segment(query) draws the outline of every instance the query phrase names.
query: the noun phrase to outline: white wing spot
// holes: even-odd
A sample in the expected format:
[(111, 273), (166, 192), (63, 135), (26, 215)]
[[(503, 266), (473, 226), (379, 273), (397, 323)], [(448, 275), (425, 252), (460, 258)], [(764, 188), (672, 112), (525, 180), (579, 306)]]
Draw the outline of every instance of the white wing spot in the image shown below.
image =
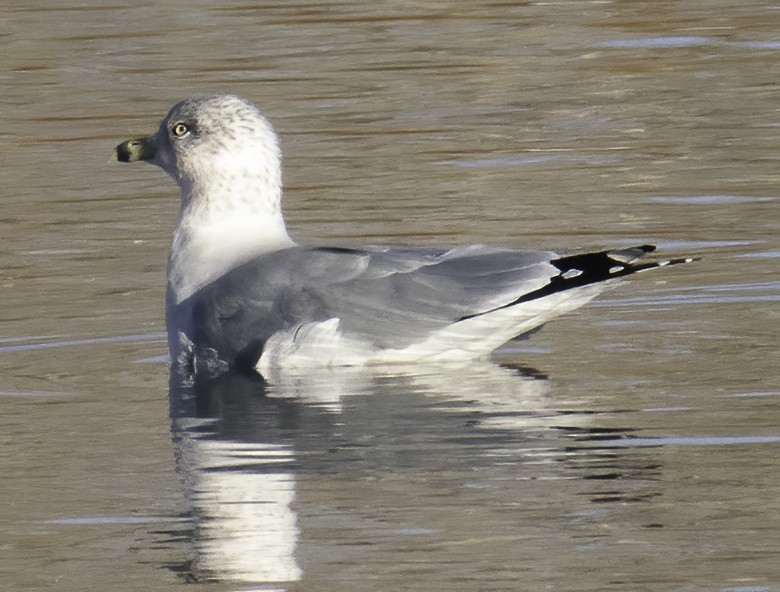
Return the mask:
[(625, 269), (625, 266), (614, 266), (609, 269), (609, 273), (612, 274), (619, 272)]
[(579, 276), (583, 274), (583, 271), (578, 269), (569, 269), (560, 276), (564, 279), (571, 279)]

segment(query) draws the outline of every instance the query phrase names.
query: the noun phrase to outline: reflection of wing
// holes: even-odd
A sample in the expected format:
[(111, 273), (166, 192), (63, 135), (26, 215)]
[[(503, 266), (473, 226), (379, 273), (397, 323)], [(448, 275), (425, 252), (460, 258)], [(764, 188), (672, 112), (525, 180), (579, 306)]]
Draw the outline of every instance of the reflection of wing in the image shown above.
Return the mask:
[[(403, 570), (420, 589), (441, 589), (442, 577), (456, 588), (474, 578), (474, 564), (501, 575), (497, 586), (508, 590), (530, 567), (548, 560), (550, 548), (581, 552), (582, 539), (570, 535), (581, 523), (586, 495), (599, 502), (597, 524), (610, 513), (626, 511), (624, 501), (641, 501), (653, 495), (658, 462), (634, 450), (605, 448), (604, 437), (620, 438), (624, 429), (599, 426), (602, 411), (594, 413), (587, 402), (580, 413), (549, 390), (550, 384), (539, 373), (475, 362), (453, 372), (419, 365), (388, 374), (369, 367), (281, 374), (282, 381), (270, 383), (253, 373), (231, 372), (181, 388), (172, 374), (171, 402), (173, 434), (180, 460), (177, 468), (192, 510), (195, 579), (231, 580), (258, 590), (289, 590), (346, 587), (356, 582), (371, 581), (374, 589), (394, 589)], [(507, 570), (520, 555), (532, 557), (512, 572)], [(594, 525), (593, 541), (603, 541), (603, 530)], [(554, 520), (539, 527), (539, 518), (552, 515)], [(421, 565), (444, 566), (443, 570), (417, 568)]]
[[(538, 412), (545, 417), (549, 385), (544, 375), (530, 368), (512, 368), (495, 364), (488, 360), (480, 360), (449, 365), (423, 364), (393, 366), (313, 369), (299, 369), (294, 372), (282, 370), (268, 374), (267, 392), (275, 397), (314, 405), (320, 410), (339, 413), (351, 404), (349, 399), (381, 392), (381, 385), (384, 380), (414, 392), (444, 399), (453, 403), (458, 410), (462, 404), (477, 412), (493, 412), (505, 408), (513, 412), (522, 412), (513, 428), (520, 428), (530, 425), (544, 425), (545, 419), (540, 424), (531, 414)], [(457, 373), (458, 379), (453, 381), (453, 373)]]
[[(177, 468), (195, 525), (193, 543), (196, 556), (192, 566), (194, 579), (279, 585), (278, 590), (286, 589), (283, 584), (301, 580), (305, 564), (299, 562), (301, 544), (314, 545), (317, 541), (304, 540), (295, 507), (312, 500), (295, 492), (307, 480), (298, 478), (304, 465), (315, 473), (330, 461), (313, 453), (337, 446), (345, 437), (359, 441), (378, 431), (384, 414), (365, 402), (376, 397), (388, 404), (386, 389), (390, 388), (389, 407), (394, 413), (410, 395), (426, 401), (420, 411), (442, 430), (459, 429), (464, 422), (450, 419), (448, 413), (462, 413), (465, 407), (470, 418), (480, 411), (486, 414), (480, 422), (491, 429), (509, 427), (514, 430), (535, 426), (530, 420), (548, 387), (544, 379), (484, 362), (461, 367), (458, 380), (454, 384), (449, 373), (436, 372), (431, 368), (416, 374), (381, 375), (364, 368), (329, 370), (282, 376), (282, 382), (271, 385), (256, 376), (228, 372), (215, 379), (188, 384), (181, 383), (174, 369), (171, 376), (172, 429), (177, 451)], [(360, 400), (356, 407), (346, 401), (352, 396)], [(346, 402), (350, 406), (347, 416), (340, 414)]]

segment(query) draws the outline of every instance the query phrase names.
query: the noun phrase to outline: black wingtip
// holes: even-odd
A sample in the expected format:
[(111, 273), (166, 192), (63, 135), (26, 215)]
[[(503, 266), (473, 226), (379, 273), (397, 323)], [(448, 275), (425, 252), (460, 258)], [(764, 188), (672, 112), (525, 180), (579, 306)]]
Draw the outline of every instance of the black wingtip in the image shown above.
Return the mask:
[[(696, 257), (679, 258), (637, 263), (636, 261), (645, 255), (656, 250), (656, 245), (648, 244), (622, 249), (594, 252), (563, 257), (549, 261), (560, 273), (551, 278), (548, 284), (541, 288), (526, 294), (514, 301), (499, 308), (505, 308), (560, 292), (613, 280), (647, 270), (668, 266), (699, 261)], [(465, 320), (477, 314), (458, 319)]]
[(633, 266), (630, 273), (636, 273), (652, 269), (676, 265), (696, 262), (701, 260), (701, 257), (687, 257), (683, 258), (676, 258), (650, 262), (645, 263)]
[(550, 262), (561, 271), (561, 275), (553, 279), (551, 284), (558, 284), (558, 290), (566, 289), (613, 279), (646, 270), (697, 261), (699, 258), (687, 257), (637, 263), (636, 261), (641, 257), (656, 250), (656, 245), (646, 244), (624, 249), (582, 254), (564, 257)]

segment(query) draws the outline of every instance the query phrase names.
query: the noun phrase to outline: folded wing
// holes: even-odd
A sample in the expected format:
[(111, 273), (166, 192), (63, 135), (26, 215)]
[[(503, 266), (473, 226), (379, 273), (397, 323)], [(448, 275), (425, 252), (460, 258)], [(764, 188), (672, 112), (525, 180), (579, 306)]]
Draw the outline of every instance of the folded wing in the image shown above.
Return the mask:
[(400, 349), (424, 339), (436, 330), (458, 321), (509, 305), (526, 295), (542, 289), (562, 272), (551, 263), (558, 256), (545, 251), (522, 251), (475, 245), (450, 249), (420, 249), (375, 247), (362, 249), (338, 248), (293, 247), (262, 256), (232, 271), (194, 295), (181, 305), (191, 310), (194, 342), (198, 348), (209, 348), (229, 363), (252, 365), (260, 357), (264, 342), (278, 331), (293, 329), (304, 324), (338, 318), (342, 331), (381, 349)]

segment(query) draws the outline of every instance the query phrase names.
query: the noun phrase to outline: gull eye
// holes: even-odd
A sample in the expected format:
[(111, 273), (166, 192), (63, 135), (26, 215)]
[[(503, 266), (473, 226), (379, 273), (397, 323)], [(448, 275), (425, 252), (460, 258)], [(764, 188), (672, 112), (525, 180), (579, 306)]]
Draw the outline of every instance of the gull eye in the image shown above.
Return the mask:
[(184, 123), (180, 122), (173, 125), (171, 129), (172, 133), (177, 137), (184, 137), (190, 132), (190, 128)]

